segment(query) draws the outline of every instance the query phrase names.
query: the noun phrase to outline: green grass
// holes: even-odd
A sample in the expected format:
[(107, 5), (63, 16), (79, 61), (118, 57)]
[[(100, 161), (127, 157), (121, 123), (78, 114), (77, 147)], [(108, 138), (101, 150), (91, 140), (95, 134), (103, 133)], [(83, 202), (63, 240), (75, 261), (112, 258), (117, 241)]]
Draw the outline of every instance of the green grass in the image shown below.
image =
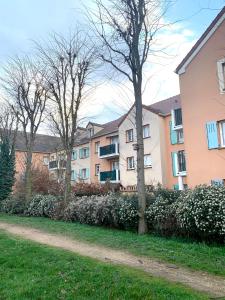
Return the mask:
[(17, 238), (0, 232), (0, 300), (31, 300), (58, 299), (62, 300), (83, 299), (103, 300), (110, 299), (124, 300), (139, 299), (169, 299), (174, 300), (179, 299), (186, 300), (209, 299), (208, 296), (199, 293), (177, 284), (172, 284), (160, 279), (151, 277), (140, 271), (134, 270), (130, 268), (111, 265), (102, 263), (70, 253), (70, 252), (48, 247)]
[(112, 248), (125, 250), (133, 254), (154, 258), (196, 270), (206, 271), (212, 274), (216, 274), (225, 277), (225, 246), (209, 246), (203, 243), (197, 243), (174, 238), (163, 238), (152, 235), (140, 236), (134, 233), (98, 227), (57, 221), (53, 221), (46, 218), (31, 218), (12, 216), (1, 214), (0, 216), (0, 220), (11, 223), (37, 228), (48, 232), (62, 234), (71, 238)]

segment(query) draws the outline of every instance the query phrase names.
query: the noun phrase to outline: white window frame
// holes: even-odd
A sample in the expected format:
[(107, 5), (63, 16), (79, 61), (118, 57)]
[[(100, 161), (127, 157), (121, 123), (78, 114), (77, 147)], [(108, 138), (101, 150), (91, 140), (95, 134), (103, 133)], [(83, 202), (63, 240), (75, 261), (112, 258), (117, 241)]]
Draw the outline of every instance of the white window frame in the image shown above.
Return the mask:
[[(144, 168), (151, 168), (152, 166), (152, 158), (151, 154), (145, 154), (144, 157)], [(145, 160), (146, 157), (149, 157), (149, 161), (150, 163), (149, 164), (145, 164), (146, 161)]]
[(99, 153), (100, 145), (100, 141), (96, 141), (98, 142), (95, 142), (95, 153)]
[(183, 128), (183, 124), (176, 126), (175, 123), (175, 111), (176, 109), (172, 110), (171, 109), (171, 114), (172, 128), (174, 130), (178, 130)]
[[(145, 125), (144, 124), (142, 129), (143, 135), (143, 139), (151, 137), (150, 136), (150, 125), (148, 124)], [(148, 129), (147, 134), (149, 135), (145, 136), (145, 131), (146, 127)]]
[[(82, 168), (81, 171), (81, 177), (79, 177), (83, 180), (84, 180), (88, 179), (87, 174), (87, 168)], [(85, 171), (85, 176), (83, 176), (83, 171)]]
[[(134, 170), (135, 169), (134, 156), (130, 156), (132, 157), (127, 157), (127, 170)], [(133, 166), (130, 167), (129, 159), (130, 161), (130, 158), (132, 163), (130, 164)]]
[(217, 69), (218, 79), (219, 83), (220, 93), (223, 94), (225, 93), (225, 59), (222, 59), (217, 62)]
[[(177, 140), (178, 144), (183, 144), (184, 142), (184, 135), (183, 128), (179, 129), (177, 129)], [(183, 135), (183, 139), (181, 141), (179, 137), (179, 132), (182, 131)]]
[[(179, 167), (178, 156), (178, 152), (176, 152), (176, 161), (175, 159), (176, 172), (177, 176), (186, 176), (187, 172), (188, 171), (185, 171), (179, 172)], [(182, 149), (181, 151), (183, 151)], [(186, 160), (186, 157), (185, 158)]]
[(220, 146), (221, 148), (225, 148), (225, 131), (224, 134), (224, 139), (223, 136), (223, 130), (222, 123), (225, 123), (225, 119), (224, 121), (220, 121), (219, 124), (220, 138)]
[(49, 166), (49, 156), (43, 156), (43, 165), (47, 166), (48, 164)]
[[(130, 130), (126, 130), (126, 142), (129, 143), (134, 141), (134, 130), (132, 129), (128, 129)], [(131, 133), (131, 135), (128, 134)], [(130, 138), (131, 136), (131, 140)]]

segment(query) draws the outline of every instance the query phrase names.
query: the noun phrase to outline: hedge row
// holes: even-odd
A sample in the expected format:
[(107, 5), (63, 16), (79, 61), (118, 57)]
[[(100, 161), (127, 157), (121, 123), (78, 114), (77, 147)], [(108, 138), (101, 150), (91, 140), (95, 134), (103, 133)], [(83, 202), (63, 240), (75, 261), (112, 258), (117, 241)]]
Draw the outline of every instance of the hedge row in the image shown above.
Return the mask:
[[(172, 191), (159, 188), (148, 194), (147, 201), (146, 217), (148, 225), (149, 231), (166, 236), (177, 235), (188, 236), (203, 240), (224, 242), (225, 238), (225, 187), (213, 186), (199, 186), (194, 189), (183, 192)], [(13, 214), (21, 214), (29, 216), (41, 216), (68, 221), (123, 229), (128, 230), (137, 230), (138, 218), (137, 210), (138, 206), (136, 195), (126, 197), (116, 193), (112, 193), (104, 196), (102, 195), (84, 196), (75, 198), (65, 206), (59, 197), (48, 195), (35, 195), (29, 204), (25, 205), (23, 201), (12, 197), (2, 202), (1, 207), (1, 211)]]

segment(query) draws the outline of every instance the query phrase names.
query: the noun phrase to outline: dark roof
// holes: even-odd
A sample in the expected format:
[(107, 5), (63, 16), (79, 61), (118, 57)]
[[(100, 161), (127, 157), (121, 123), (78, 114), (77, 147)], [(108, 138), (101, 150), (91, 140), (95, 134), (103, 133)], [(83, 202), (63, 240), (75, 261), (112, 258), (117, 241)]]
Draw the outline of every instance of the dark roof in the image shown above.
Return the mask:
[(195, 44), (191, 49), (189, 52), (181, 62), (176, 69), (175, 72), (178, 73), (179, 71), (185, 63), (198, 47), (211, 30), (216, 24), (224, 14), (225, 12), (225, 5), (219, 13), (206, 30)]
[(176, 96), (171, 97), (167, 99), (157, 102), (148, 106), (144, 106), (148, 109), (149, 108), (158, 112), (158, 114), (165, 115), (163, 116), (168, 115), (170, 114), (172, 109), (176, 109), (181, 107), (181, 99), (180, 95), (176, 95)]
[(100, 125), (104, 128), (103, 129), (96, 133), (92, 138), (94, 138), (109, 134), (114, 132), (118, 131), (118, 128), (120, 123), (123, 119), (125, 115), (124, 115), (119, 118), (110, 122)]
[[(37, 134), (36, 137), (34, 147), (34, 152), (50, 153), (51, 152), (56, 151), (54, 150), (60, 146), (60, 141), (59, 137), (47, 135), (39, 134)], [(17, 134), (16, 140), (16, 144), (15, 146), (17, 151), (26, 151), (25, 140), (23, 133), (24, 132), (19, 131)]]

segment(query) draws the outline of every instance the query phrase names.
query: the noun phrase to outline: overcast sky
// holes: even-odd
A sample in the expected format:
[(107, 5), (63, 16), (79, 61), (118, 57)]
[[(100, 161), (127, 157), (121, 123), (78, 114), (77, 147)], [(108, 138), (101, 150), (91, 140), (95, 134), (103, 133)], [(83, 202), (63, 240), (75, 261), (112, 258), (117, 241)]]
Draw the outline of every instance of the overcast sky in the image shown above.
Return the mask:
[[(66, 34), (74, 28), (78, 22), (82, 23), (83, 19), (80, 8), (81, 8), (82, 0), (0, 0), (0, 63), (3, 64), (9, 56), (30, 52), (32, 44), (31, 40), (38, 40), (47, 38), (48, 34), (53, 31)], [(153, 65), (150, 70), (147, 70), (145, 76), (148, 81), (144, 94), (144, 100), (145, 104), (150, 104), (157, 101), (179, 93), (178, 77), (173, 71), (185, 55), (190, 49), (219, 11), (225, 4), (225, 0), (177, 0), (166, 18), (172, 22), (178, 20), (183, 20), (165, 31), (161, 34), (162, 45), (169, 45), (169, 52), (174, 57), (161, 61), (156, 61), (153, 58)], [(93, 97), (92, 110), (94, 104), (95, 110), (95, 120), (102, 122), (108, 121), (120, 115), (122, 111), (117, 108), (117, 104), (122, 102), (129, 106), (133, 99), (124, 87), (119, 86), (119, 84), (111, 82), (97, 88)], [(89, 0), (82, 1), (85, 5), (89, 5)]]

